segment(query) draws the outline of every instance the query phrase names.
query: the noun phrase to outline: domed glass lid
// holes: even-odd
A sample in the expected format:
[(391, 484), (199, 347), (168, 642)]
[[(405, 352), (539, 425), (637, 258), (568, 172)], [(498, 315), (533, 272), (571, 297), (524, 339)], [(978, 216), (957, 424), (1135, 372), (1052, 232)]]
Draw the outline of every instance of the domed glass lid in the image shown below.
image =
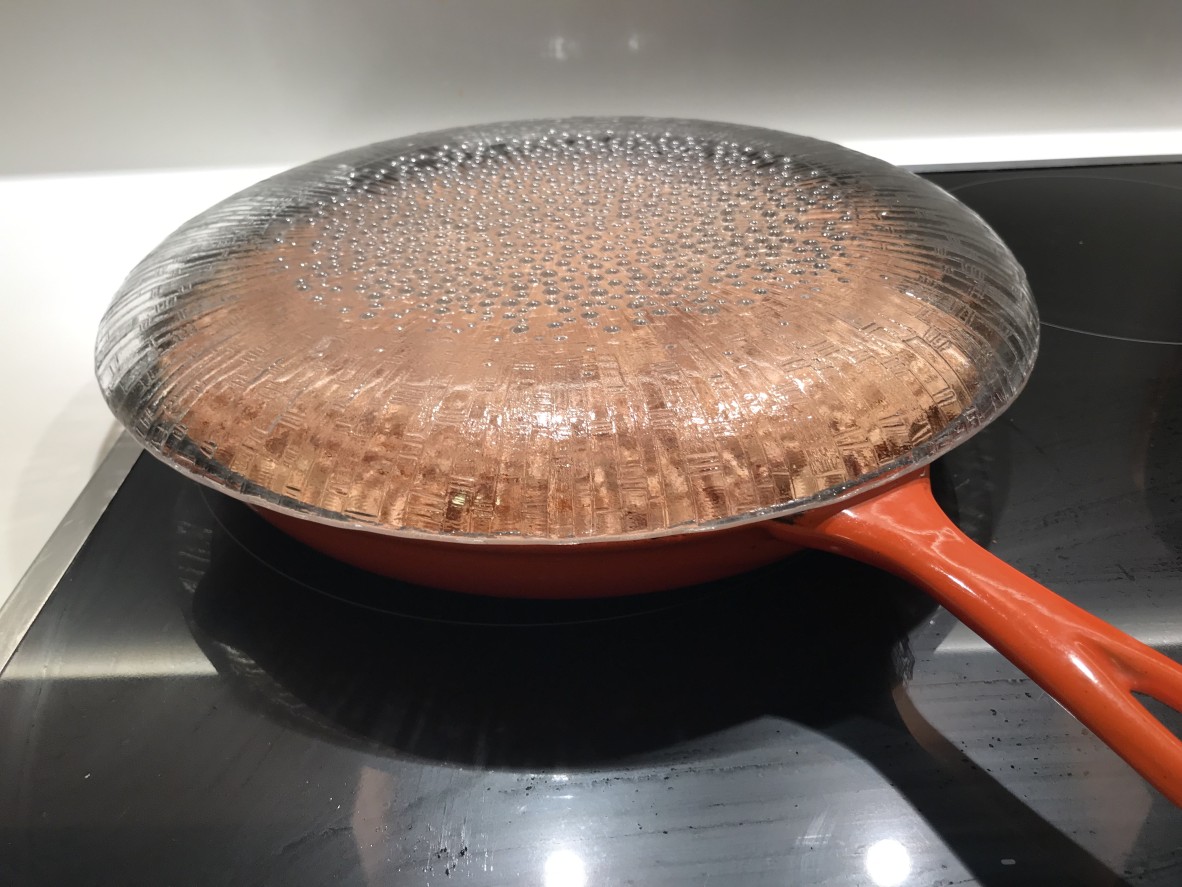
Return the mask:
[(148, 450), (196, 478), (256, 505), (378, 532), (465, 541), (567, 542), (656, 536), (785, 514), (845, 496), (907, 466), (925, 464), (990, 420), (1015, 397), (1033, 366), (1038, 320), (1021, 268), (982, 220), (939, 188), (881, 161), (818, 140), (734, 125), (634, 118), (536, 121), (451, 130), (372, 145), (299, 167), (240, 192), (184, 225), (133, 270), (102, 320), (96, 351), (97, 378), (114, 413)]

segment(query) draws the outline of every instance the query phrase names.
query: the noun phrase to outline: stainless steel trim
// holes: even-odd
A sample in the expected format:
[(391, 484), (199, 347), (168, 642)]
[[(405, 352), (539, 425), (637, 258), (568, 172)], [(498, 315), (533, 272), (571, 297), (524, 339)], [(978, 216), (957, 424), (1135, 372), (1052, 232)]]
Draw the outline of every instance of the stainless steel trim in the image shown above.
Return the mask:
[(4, 671), (20, 643), (127, 476), (142, 450), (125, 431), (118, 438), (83, 490), (0, 609), (0, 674)]
[(908, 164), (900, 164), (901, 168), (917, 174), (930, 174), (950, 172), (968, 172), (1010, 170), (1016, 171), (1088, 167), (1098, 168), (1120, 165), (1149, 165), (1181, 162), (1182, 155), (1175, 154), (1143, 155), (1018, 160), (1002, 159), (991, 161), (970, 161), (946, 163), (933, 162)]

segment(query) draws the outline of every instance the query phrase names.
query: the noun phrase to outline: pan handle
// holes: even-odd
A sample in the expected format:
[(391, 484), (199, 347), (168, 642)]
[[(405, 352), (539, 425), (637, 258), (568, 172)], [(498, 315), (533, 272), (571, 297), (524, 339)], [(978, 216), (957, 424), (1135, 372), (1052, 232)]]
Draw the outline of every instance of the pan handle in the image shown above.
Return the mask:
[(927, 590), (942, 605), (1028, 675), (1177, 806), (1182, 807), (1182, 742), (1132, 695), (1144, 693), (1182, 712), (1182, 665), (1069, 602), (990, 554), (962, 533), (934, 501), (926, 469), (838, 509), (768, 522), (768, 530), (783, 540), (837, 553), (887, 570)]

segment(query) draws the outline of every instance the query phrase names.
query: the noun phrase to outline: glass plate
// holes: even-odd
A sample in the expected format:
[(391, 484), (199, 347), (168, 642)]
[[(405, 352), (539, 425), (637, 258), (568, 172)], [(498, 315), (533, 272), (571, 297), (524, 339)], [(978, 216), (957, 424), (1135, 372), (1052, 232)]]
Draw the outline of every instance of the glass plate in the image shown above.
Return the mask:
[(996, 416), (1019, 392), (1036, 357), (1037, 317), (1024, 275), (1007, 248), (978, 216), (941, 190), (905, 171), (830, 143), (760, 129), (702, 122), (635, 118), (534, 121), (444, 131), (381, 143), (315, 162), (269, 179), (215, 206), (174, 233), (130, 274), (102, 321), (96, 348), (97, 377), (113, 412), (148, 450), (202, 482), (257, 505), (325, 522), (408, 536), (535, 543), (644, 538), (787, 514), (844, 496), (902, 469), (930, 461)]

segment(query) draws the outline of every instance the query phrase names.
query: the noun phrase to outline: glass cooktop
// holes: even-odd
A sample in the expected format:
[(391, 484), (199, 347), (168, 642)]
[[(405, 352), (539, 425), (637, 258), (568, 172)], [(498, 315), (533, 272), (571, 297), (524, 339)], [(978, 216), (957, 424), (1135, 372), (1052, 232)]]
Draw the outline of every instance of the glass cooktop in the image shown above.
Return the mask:
[[(814, 552), (726, 582), (633, 598), (568, 603), (485, 599), (402, 585), (338, 565), (290, 541), (246, 509), (141, 456), (0, 673), (0, 885), (589, 885), (1177, 885), (1182, 878), (1182, 815), (997, 653), (911, 587), (866, 567)], [(1182, 254), (1172, 247), (1182, 230), (1182, 163), (1069, 169), (948, 173), (932, 176), (994, 224), (1028, 269), (1044, 323), (1039, 361), (1026, 391), (999, 421), (936, 465), (938, 498), (970, 535), (1044, 584), (1179, 660), (1182, 656)]]

